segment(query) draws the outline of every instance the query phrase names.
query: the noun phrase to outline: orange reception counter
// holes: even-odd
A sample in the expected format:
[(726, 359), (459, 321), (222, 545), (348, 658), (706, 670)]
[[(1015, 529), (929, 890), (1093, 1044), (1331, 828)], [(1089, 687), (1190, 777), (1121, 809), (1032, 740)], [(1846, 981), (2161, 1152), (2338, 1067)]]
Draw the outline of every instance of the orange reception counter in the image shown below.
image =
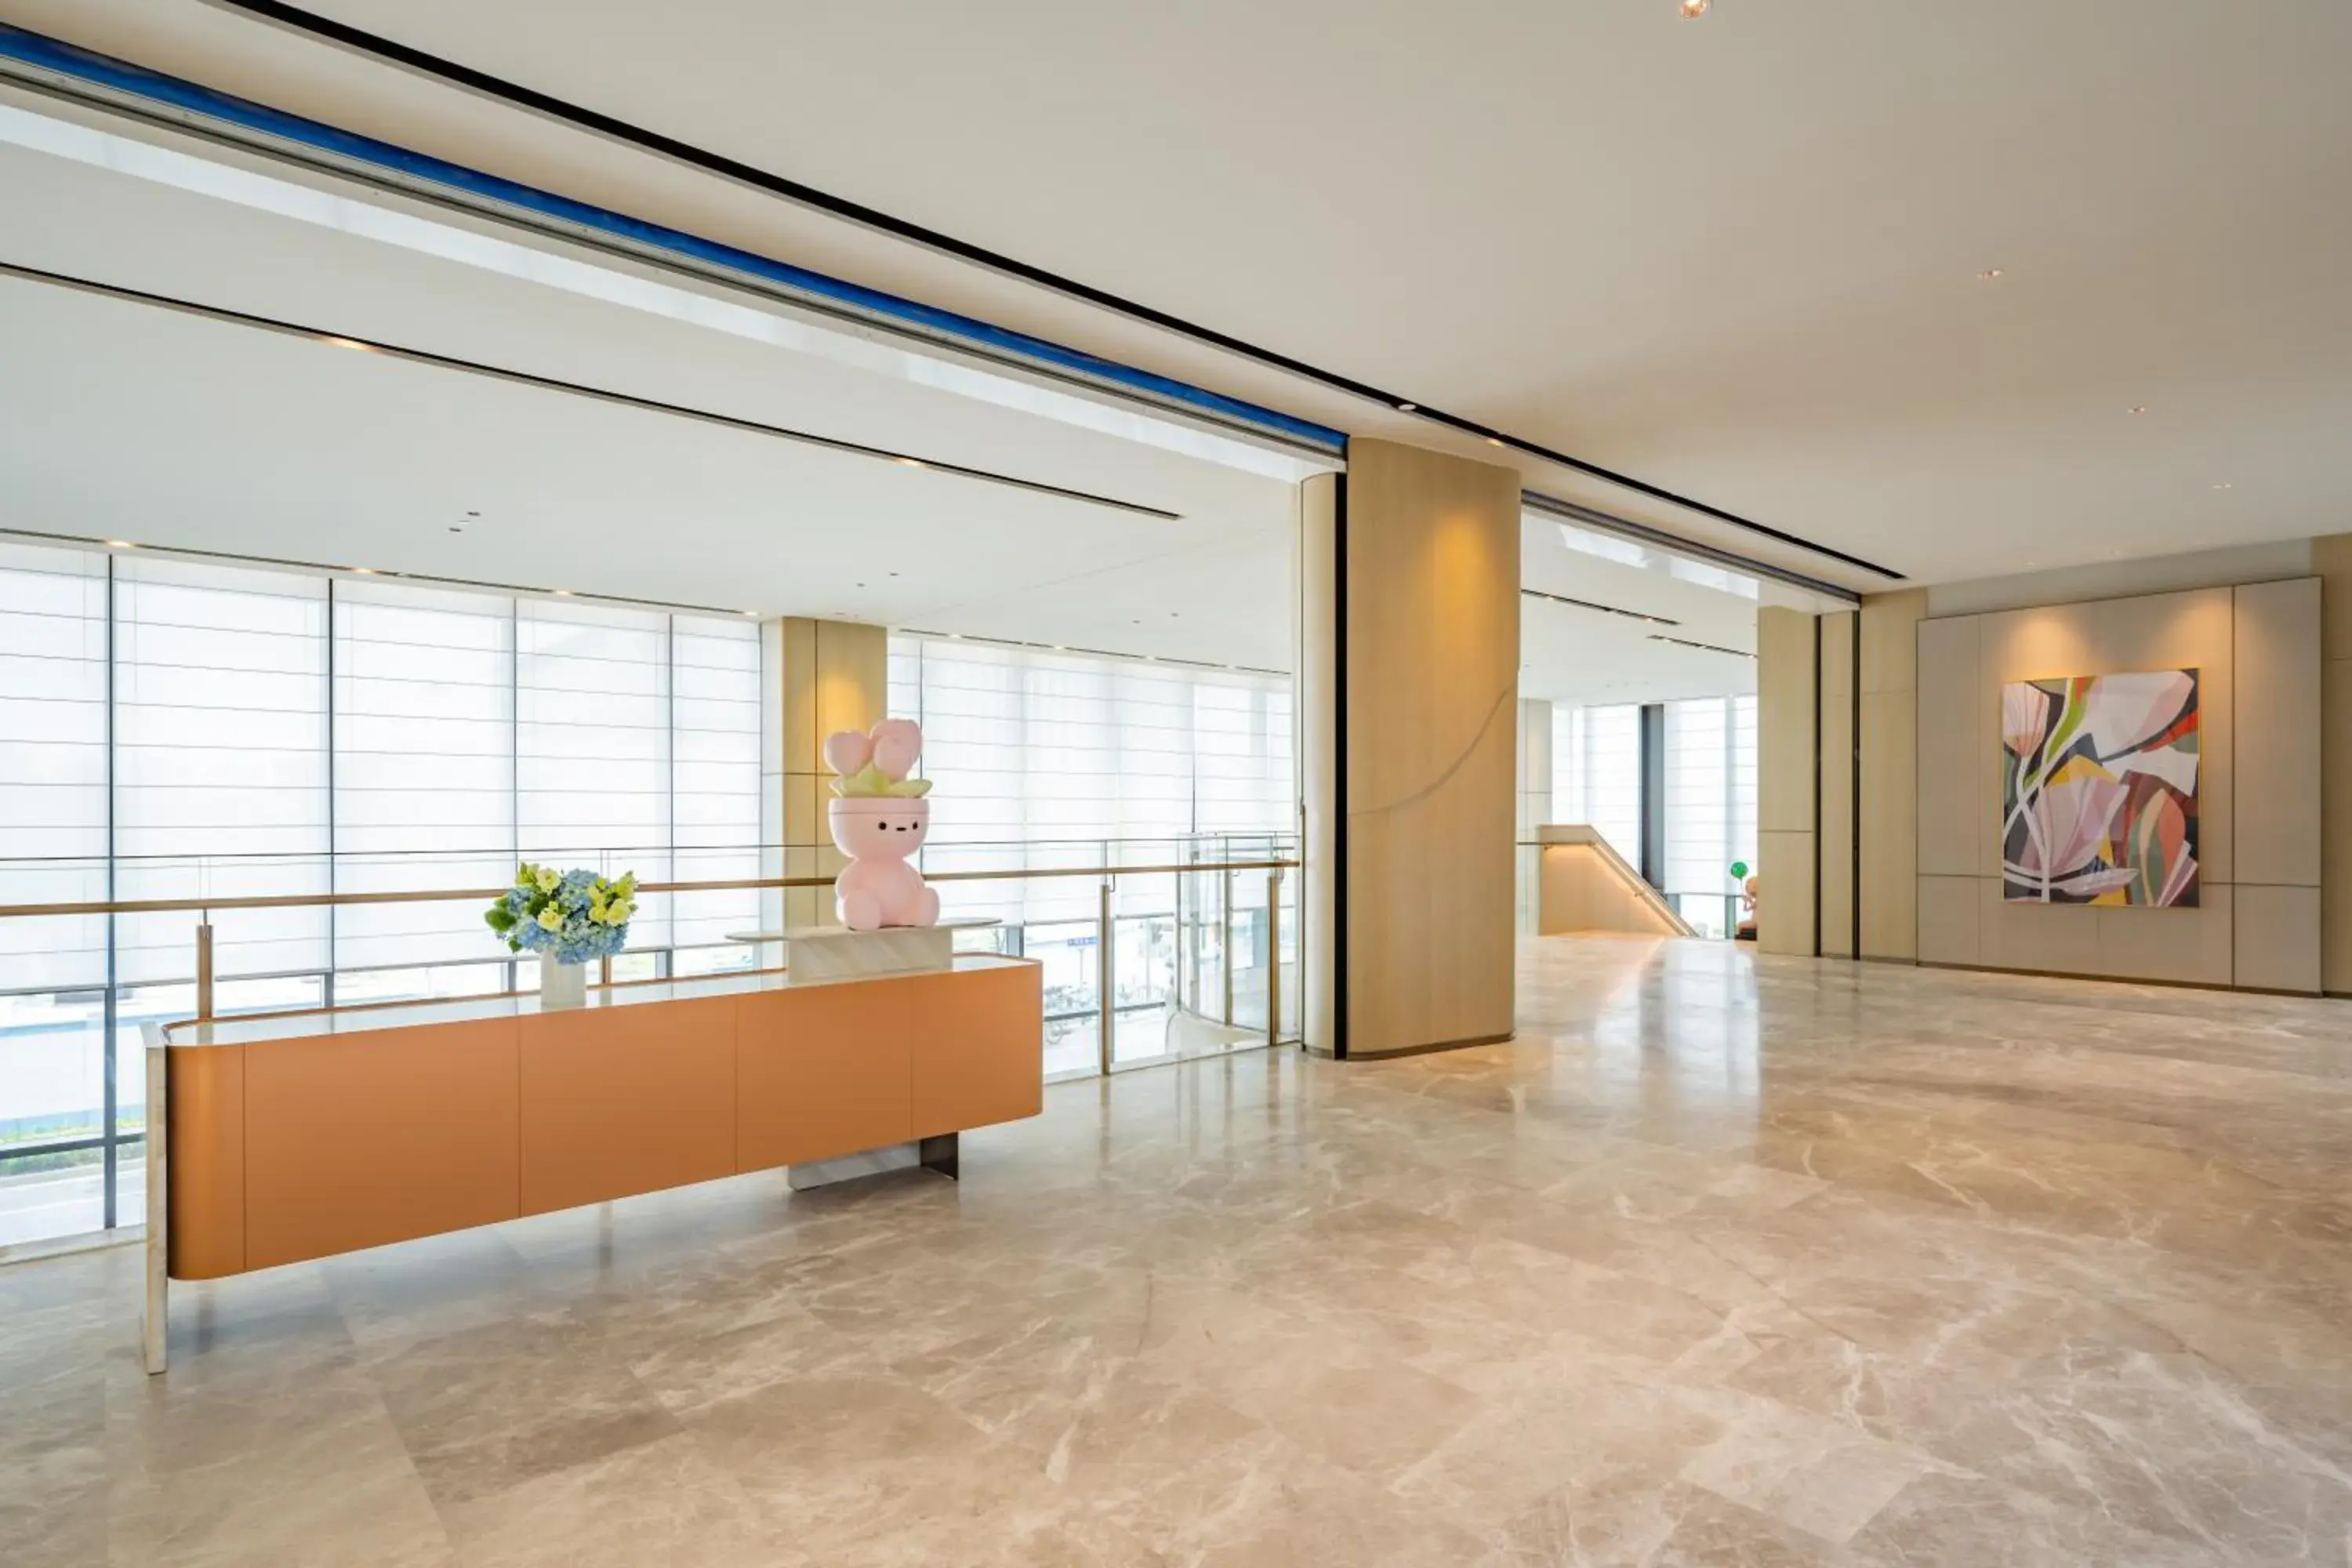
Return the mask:
[(1042, 982), (1034, 960), (962, 953), (945, 970), (794, 984), (789, 970), (593, 989), (585, 1007), (542, 1012), (532, 994), (175, 1024), (152, 1032), (148, 1056), (149, 1125), (164, 1132), (149, 1152), (147, 1362), (152, 1372), (164, 1367), (167, 1280), (211, 1279), (724, 1177), (911, 1143), (925, 1164), (955, 1175), (954, 1133), (1037, 1114), (1042, 1092)]

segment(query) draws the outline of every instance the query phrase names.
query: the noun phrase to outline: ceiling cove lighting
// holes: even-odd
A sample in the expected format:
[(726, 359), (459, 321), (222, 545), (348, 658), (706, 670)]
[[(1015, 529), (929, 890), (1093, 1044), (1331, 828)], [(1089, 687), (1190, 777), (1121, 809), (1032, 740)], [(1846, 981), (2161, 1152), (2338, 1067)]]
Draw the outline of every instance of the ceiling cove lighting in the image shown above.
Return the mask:
[(1523, 596), (1577, 608), (1602, 613), (1658, 626), (1676, 626), (1683, 624), (1675, 619), (1534, 589), (1523, 587), (1520, 591)]
[(1707, 651), (1751, 659), (1758, 658), (1753, 652), (1660, 634), (1651, 634), (1649, 639), (1703, 651)]

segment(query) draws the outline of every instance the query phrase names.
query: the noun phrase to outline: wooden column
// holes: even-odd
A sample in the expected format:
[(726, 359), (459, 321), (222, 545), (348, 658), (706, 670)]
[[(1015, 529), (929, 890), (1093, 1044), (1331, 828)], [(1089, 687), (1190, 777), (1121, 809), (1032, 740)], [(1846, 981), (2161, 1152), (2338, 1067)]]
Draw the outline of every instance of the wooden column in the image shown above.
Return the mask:
[(2352, 995), (2352, 534), (2340, 534), (2314, 540), (2314, 574), (2321, 579), (2322, 661), (2321, 954), (2324, 989), (2331, 994)]
[(1861, 615), (1860, 710), (1861, 788), (1859, 800), (1861, 957), (1909, 962), (1916, 958), (1916, 896), (1917, 892), (1916, 672), (1917, 626), (1927, 607), (1925, 589), (1864, 596)]
[[(823, 738), (839, 729), (866, 729), (887, 715), (887, 629), (877, 626), (792, 616), (763, 625), (768, 689), (763, 721), (763, 842), (782, 847), (765, 875), (831, 877), (844, 861), (832, 844), (826, 816), (830, 777), (822, 758)], [(835, 918), (831, 892), (820, 888), (790, 889), (766, 901), (762, 922), (769, 930), (829, 923)]]
[(1312, 479), (1302, 493), (1300, 694), (1306, 812), (1307, 955), (1306, 1037), (1310, 1050), (1349, 1058), (1389, 1056), (1505, 1039), (1513, 1031), (1514, 848), (1519, 646), (1520, 481), (1513, 469), (1381, 441), (1354, 440), (1345, 475)]
[(1767, 605), (1759, 611), (1759, 781), (1758, 939), (1760, 951), (1810, 956), (1819, 952), (1818, 938), (1818, 618), (1807, 611)]
[(1857, 752), (1858, 611), (1837, 611), (1819, 616), (1819, 830), (1816, 848), (1819, 923), (1818, 950), (1823, 956), (1856, 958), (1858, 928)]

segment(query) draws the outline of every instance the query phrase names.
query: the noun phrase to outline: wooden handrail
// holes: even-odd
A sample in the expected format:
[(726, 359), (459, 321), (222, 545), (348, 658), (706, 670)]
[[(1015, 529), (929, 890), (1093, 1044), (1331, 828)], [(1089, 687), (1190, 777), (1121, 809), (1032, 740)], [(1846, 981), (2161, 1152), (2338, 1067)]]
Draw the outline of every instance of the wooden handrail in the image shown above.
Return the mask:
[[(492, 888), (300, 895), (256, 895), (213, 898), (115, 900), (0, 906), (0, 919), (357, 905), (494, 900), (511, 890), (510, 885)], [(1296, 868), (1296, 859), (1265, 859), (1130, 866), (942, 871), (924, 874), (929, 882), (1070, 878), (1109, 878), (1235, 870)], [(781, 877), (777, 878), (639, 883), (640, 894), (833, 887), (833, 877)]]

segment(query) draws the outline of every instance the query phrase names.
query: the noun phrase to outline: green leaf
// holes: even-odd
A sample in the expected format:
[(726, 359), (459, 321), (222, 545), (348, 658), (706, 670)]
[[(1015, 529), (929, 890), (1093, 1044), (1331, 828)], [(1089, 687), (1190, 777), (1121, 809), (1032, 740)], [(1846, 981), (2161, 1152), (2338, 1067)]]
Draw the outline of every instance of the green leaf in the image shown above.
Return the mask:
[(932, 785), (930, 781), (919, 779), (909, 779), (889, 783), (886, 786), (886, 792), (889, 796), (900, 798), (919, 798), (928, 794)]

